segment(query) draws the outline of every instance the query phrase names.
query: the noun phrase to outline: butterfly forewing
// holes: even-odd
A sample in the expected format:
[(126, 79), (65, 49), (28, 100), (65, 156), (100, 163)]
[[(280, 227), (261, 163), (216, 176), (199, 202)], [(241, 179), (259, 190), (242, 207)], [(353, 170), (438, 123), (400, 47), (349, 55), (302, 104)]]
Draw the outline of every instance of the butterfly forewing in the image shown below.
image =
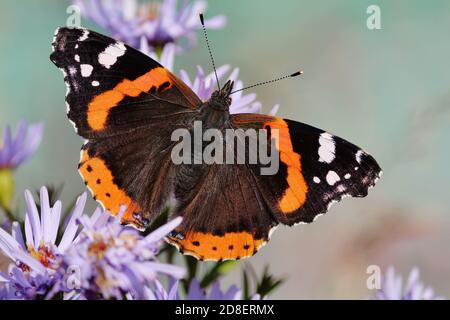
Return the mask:
[(190, 123), (185, 119), (200, 106), (201, 102), (194, 92), (169, 71), (148, 56), (120, 42), (90, 30), (77, 28), (59, 28), (56, 32), (52, 46), (51, 60), (63, 71), (67, 89), (66, 98), (68, 118), (74, 125), (79, 135), (88, 139), (82, 149), (79, 167), (79, 172), (95, 198), (109, 211), (114, 214), (118, 213), (122, 204), (128, 209), (122, 216), (123, 223), (130, 223), (141, 228), (159, 212), (168, 198), (173, 183), (170, 178), (174, 167), (170, 160), (171, 132)]

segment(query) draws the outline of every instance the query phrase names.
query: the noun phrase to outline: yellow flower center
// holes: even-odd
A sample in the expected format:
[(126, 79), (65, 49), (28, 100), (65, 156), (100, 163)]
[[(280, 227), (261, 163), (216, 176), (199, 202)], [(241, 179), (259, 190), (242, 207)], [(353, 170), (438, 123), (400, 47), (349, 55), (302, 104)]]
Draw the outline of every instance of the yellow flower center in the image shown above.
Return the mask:
[[(28, 246), (28, 251), (32, 257), (33, 256), (36, 259), (41, 262), (41, 264), (48, 268), (52, 267), (52, 264), (55, 260), (55, 256), (50, 247), (46, 247), (43, 243), (38, 247), (37, 251), (33, 246), (29, 245)], [(29, 267), (26, 265), (21, 265), (21, 269), (24, 271), (29, 271)]]

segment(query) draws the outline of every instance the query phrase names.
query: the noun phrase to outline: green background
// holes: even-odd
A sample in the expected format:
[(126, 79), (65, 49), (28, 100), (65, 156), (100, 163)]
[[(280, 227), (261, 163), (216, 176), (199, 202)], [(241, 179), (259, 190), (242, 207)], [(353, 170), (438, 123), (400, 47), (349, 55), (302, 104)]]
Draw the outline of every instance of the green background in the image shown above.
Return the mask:
[[(269, 245), (248, 261), (259, 270), (267, 263), (274, 274), (284, 276), (289, 280), (272, 298), (365, 298), (371, 293), (366, 287), (366, 266), (376, 264), (384, 270), (389, 265), (395, 265), (404, 275), (414, 266), (420, 267), (425, 282), (433, 286), (440, 295), (450, 297), (449, 207), (450, 107), (450, 42), (448, 36), (450, 29), (450, 2), (445, 0), (424, 1), (412, 0), (380, 1), (349, 0), (337, 1), (210, 1), (207, 15), (225, 14), (229, 19), (225, 29), (209, 33), (217, 65), (226, 64), (240, 67), (242, 79), (246, 85), (300, 69), (305, 70), (302, 77), (255, 89), (266, 113), (276, 102), (281, 105), (278, 115), (310, 124), (332, 132), (364, 148), (378, 160), (384, 171), (382, 179), (366, 199), (346, 199), (313, 224), (293, 228), (281, 227), (275, 232)], [(21, 194), (25, 188), (35, 189), (45, 184), (64, 185), (62, 199), (67, 204), (85, 188), (76, 170), (82, 141), (74, 132), (65, 115), (64, 95), (65, 89), (61, 73), (49, 61), (50, 45), (55, 28), (65, 24), (68, 1), (0, 1), (0, 130), (7, 124), (16, 124), (20, 119), (45, 122), (45, 136), (41, 147), (32, 159), (17, 171), (17, 203), (22, 203)], [(200, 38), (199, 46), (176, 60), (175, 70), (185, 68), (192, 76), (198, 64), (209, 70), (210, 63), (204, 41)], [(381, 7), (382, 30), (370, 30), (366, 27), (367, 7), (375, 3)], [(237, 268), (225, 282), (232, 283), (239, 279), (240, 273)], [(81, 24), (102, 31), (83, 19)]]

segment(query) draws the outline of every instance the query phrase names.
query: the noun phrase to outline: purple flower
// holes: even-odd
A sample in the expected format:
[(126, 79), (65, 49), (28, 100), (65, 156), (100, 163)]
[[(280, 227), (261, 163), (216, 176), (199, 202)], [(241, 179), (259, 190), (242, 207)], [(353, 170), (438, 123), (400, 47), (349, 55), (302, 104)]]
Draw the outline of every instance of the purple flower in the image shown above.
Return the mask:
[[(213, 73), (206, 75), (202, 68), (198, 65), (196, 75), (193, 81), (191, 81), (186, 71), (182, 70), (180, 72), (181, 80), (193, 89), (201, 99), (205, 101), (210, 98), (213, 91), (217, 90), (217, 86), (215, 77)], [(234, 114), (239, 113), (261, 113), (262, 104), (256, 100), (256, 93), (249, 93), (245, 94), (242, 90), (231, 95), (232, 101), (230, 108), (230, 113)], [(234, 68), (227, 78), (224, 77), (230, 69), (229, 65), (225, 65), (217, 68), (217, 73), (220, 81), (222, 79), (231, 80), (235, 82), (234, 86), (234, 90), (243, 88), (243, 81), (238, 80), (239, 72), (239, 68)], [(280, 106), (276, 105), (271, 108), (270, 114), (275, 114)]]
[(0, 227), (1, 228), (4, 230), (10, 230), (12, 226), (11, 222), (7, 217), (1, 222)]
[(94, 298), (117, 299), (130, 298), (143, 300), (146, 296), (145, 288), (153, 283), (159, 275), (168, 275), (176, 279), (184, 277), (184, 268), (158, 262), (156, 258), (162, 239), (171, 231), (181, 223), (181, 217), (176, 218), (145, 237), (133, 228), (120, 225), (119, 219), (112, 217), (107, 213), (102, 213), (91, 219), (82, 216), (81, 222), (84, 227), (77, 242), (63, 258), (65, 268), (75, 270), (79, 277), (75, 282), (70, 283), (69, 290), (73, 290), (78, 293), (80, 298), (92, 299)]
[(148, 287), (145, 288), (145, 299), (148, 300), (180, 300), (179, 289), (179, 280), (173, 281), (174, 279), (173, 278), (169, 278), (169, 283), (168, 288), (170, 288), (168, 292), (166, 290), (162, 284), (157, 280), (154, 283), (153, 290)]
[(7, 168), (8, 169), (14, 169), (16, 168), (30, 157), (37, 149), (41, 141), (43, 133), (43, 124), (39, 123), (28, 126), (26, 122), (20, 121), (18, 125), (16, 136), (13, 137), (11, 128), (7, 126), (3, 134), (3, 141), (0, 141), (0, 170)]
[(200, 287), (199, 280), (193, 279), (189, 286), (187, 297), (188, 300), (240, 300), (242, 297), (242, 292), (234, 285), (230, 286), (225, 292), (220, 289), (220, 284), (218, 281), (214, 282), (212, 286), (208, 292)]
[[(190, 283), (186, 297), (187, 300), (240, 300), (242, 297), (242, 292), (234, 284), (225, 291), (221, 290), (219, 281), (214, 282), (209, 289), (202, 289), (198, 280), (194, 278)], [(168, 292), (159, 281), (155, 281), (153, 290), (146, 287), (145, 298), (149, 300), (181, 300), (180, 296), (182, 296), (179, 292), (179, 281), (169, 281)]]
[[(79, 6), (83, 15), (110, 32), (112, 36), (121, 40), (134, 47), (138, 47), (143, 38), (153, 50), (162, 49), (166, 43), (177, 43), (182, 39), (186, 39), (188, 48), (192, 46), (196, 43), (195, 31), (202, 27), (199, 21), (199, 13), (203, 12), (207, 6), (207, 2), (202, 0), (194, 1), (192, 4), (184, 0), (179, 9), (177, 5), (177, 0), (164, 0), (160, 3), (158, 2), (142, 3), (136, 0), (119, 0), (115, 1), (101, 0), (76, 0), (72, 2)], [(213, 29), (222, 28), (226, 22), (226, 17), (219, 15), (206, 20), (205, 23), (208, 28)]]
[[(205, 73), (201, 66), (197, 66), (197, 72), (192, 82), (188, 74), (185, 70), (180, 70), (180, 79), (184, 82), (198, 95), (201, 100), (205, 101), (210, 98), (213, 91), (217, 90), (216, 78), (213, 72), (207, 75)], [(232, 114), (241, 113), (261, 113), (262, 104), (256, 100), (256, 94), (252, 93), (244, 94), (243, 91), (232, 94), (232, 103), (230, 107), (230, 111)], [(159, 62), (165, 67), (173, 72), (173, 67), (175, 51), (176, 50), (174, 45), (169, 43), (165, 45), (159, 56), (148, 47), (144, 41), (140, 46), (141, 51)], [(235, 82), (235, 90), (243, 87), (243, 82), (238, 79), (239, 73), (239, 68), (234, 68), (229, 74), (230, 66), (228, 65), (224, 65), (216, 69), (219, 80), (231, 80)], [(280, 105), (274, 105), (269, 113), (275, 115)]]
[(424, 285), (419, 278), (419, 268), (413, 268), (410, 273), (405, 287), (401, 276), (395, 274), (395, 270), (393, 267), (389, 267), (382, 281), (382, 288), (375, 294), (375, 299), (382, 300), (426, 300), (443, 299), (440, 297), (435, 296), (433, 289)]
[(5, 285), (11, 295), (19, 299), (33, 299), (40, 295), (44, 295), (58, 280), (58, 269), (61, 264), (61, 257), (72, 244), (75, 238), (78, 228), (77, 219), (82, 215), (86, 200), (86, 193), (79, 197), (66, 226), (60, 241), (57, 242), (57, 238), (61, 215), (61, 202), (57, 201), (51, 208), (46, 187), (42, 187), (40, 191), (40, 215), (30, 191), (25, 191), (26, 212), (25, 219), (25, 238), (18, 222), (13, 222), (11, 235), (0, 227), (0, 249), (5, 256), (11, 259), (14, 263), (9, 266), (8, 274), (0, 274), (0, 276), (7, 281)]

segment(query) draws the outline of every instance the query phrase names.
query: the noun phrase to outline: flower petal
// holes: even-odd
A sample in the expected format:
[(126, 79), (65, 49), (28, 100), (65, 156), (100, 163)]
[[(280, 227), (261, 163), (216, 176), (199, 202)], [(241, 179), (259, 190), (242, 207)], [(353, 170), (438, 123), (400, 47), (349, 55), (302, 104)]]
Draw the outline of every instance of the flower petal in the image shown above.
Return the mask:
[(183, 218), (181, 217), (177, 217), (170, 221), (166, 224), (158, 228), (154, 231), (145, 237), (145, 241), (148, 243), (156, 242), (162, 239), (169, 233), (174, 229), (181, 224)]
[(33, 243), (36, 250), (39, 246), (39, 245), (42, 240), (41, 226), (39, 214), (34, 200), (32, 195), (30, 191), (26, 189), (25, 194), (25, 198), (27, 210), (27, 213), (26, 213), (29, 218), (30, 225), (32, 230), (34, 242)]
[(76, 235), (78, 229), (78, 225), (77, 220), (82, 216), (86, 201), (87, 197), (87, 193), (83, 193), (77, 200), (74, 208), (60, 243), (59, 242), (58, 248), (60, 252), (65, 252), (72, 243)]

